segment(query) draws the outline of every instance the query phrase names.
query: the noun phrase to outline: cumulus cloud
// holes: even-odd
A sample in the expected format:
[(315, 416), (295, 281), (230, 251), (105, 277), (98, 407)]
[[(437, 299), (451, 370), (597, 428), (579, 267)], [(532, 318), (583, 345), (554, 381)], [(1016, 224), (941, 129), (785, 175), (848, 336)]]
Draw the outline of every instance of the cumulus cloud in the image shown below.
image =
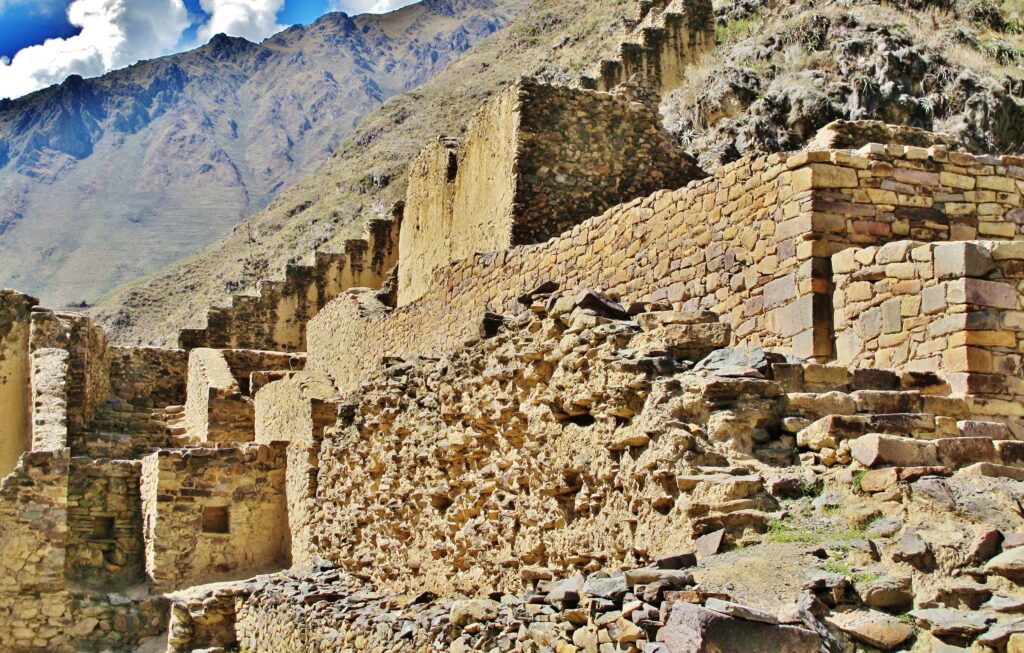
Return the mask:
[[(69, 38), (49, 39), (41, 44), (22, 49), (11, 59), (0, 59), (0, 98), (16, 98), (64, 80), (71, 74), (92, 77), (147, 59), (171, 53), (180, 42), (191, 22), (183, 0), (73, 0), (67, 9), (69, 23), (81, 29), (80, 33)], [(259, 41), (284, 28), (275, 19), (285, 0), (199, 0), (208, 17), (197, 31), (197, 38), (203, 43), (219, 32)], [(28, 0), (0, 0), (0, 7), (22, 2)], [(30, 0), (34, 2), (47, 2), (51, 0)]]
[(403, 7), (418, 1), (416, 0), (331, 0), (331, 6), (333, 11), (343, 11), (350, 14), (375, 13), (386, 13)]
[(42, 44), (21, 49), (9, 62), (0, 62), (0, 97), (18, 97), (63, 80), (70, 75), (95, 76), (140, 60), (164, 54), (177, 43), (190, 22), (182, 0), (74, 0), (68, 8), (68, 21), (74, 26), (81, 28), (81, 33), (68, 38), (49, 39)]
[(257, 42), (283, 29), (276, 21), (277, 14), (284, 4), (284, 0), (199, 0), (203, 10), (210, 14), (209, 20), (199, 29), (198, 36), (204, 41), (219, 33), (242, 37)]

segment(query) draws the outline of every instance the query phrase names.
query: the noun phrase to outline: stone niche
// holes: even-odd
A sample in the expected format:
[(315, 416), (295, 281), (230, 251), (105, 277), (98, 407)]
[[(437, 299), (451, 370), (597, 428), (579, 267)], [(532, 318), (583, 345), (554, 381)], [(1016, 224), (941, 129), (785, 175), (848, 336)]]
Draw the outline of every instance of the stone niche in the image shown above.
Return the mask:
[(37, 303), (35, 299), (13, 291), (0, 290), (0, 477), (5, 476), (14, 469), (21, 454), (29, 449), (31, 440), (30, 397), (30, 356), (29, 352), (30, 310)]
[(627, 84), (613, 93), (549, 86), (524, 78), (483, 106), (474, 117), (463, 140), (443, 138), (427, 147), (412, 164), (399, 246), (399, 305), (414, 301), (430, 287), (432, 271), (452, 261), (468, 258), (477, 252), (500, 251), (513, 246), (543, 242), (614, 205), (643, 196), (661, 188), (677, 188), (706, 174), (682, 156), (660, 124), (656, 99), (643, 88)]
[(154, 591), (170, 591), (215, 580), (237, 579), (258, 571), (284, 568), (290, 564), (290, 544), (285, 483), (287, 443), (238, 447), (161, 451), (143, 459), (141, 486), (146, 570)]

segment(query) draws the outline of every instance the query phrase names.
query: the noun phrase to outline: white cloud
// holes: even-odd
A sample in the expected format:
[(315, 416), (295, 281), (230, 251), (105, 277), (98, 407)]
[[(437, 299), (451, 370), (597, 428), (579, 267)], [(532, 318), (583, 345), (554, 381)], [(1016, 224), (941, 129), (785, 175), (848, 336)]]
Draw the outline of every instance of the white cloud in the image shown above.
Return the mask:
[(67, 10), (69, 23), (82, 29), (78, 35), (62, 39), (49, 39), (42, 44), (21, 49), (8, 63), (0, 62), (0, 97), (18, 97), (63, 80), (70, 75), (95, 76), (140, 60), (164, 54), (177, 43), (188, 24), (188, 16), (182, 0), (74, 0)]
[[(182, 0), (74, 0), (67, 9), (69, 23), (82, 29), (78, 35), (61, 39), (49, 39), (42, 44), (24, 48), (9, 60), (0, 59), (0, 98), (15, 98), (62, 81), (74, 73), (86, 77), (97, 76), (140, 60), (168, 54), (179, 46), (183, 34), (190, 25), (190, 18)], [(205, 23), (199, 26), (197, 37), (203, 43), (219, 32), (259, 41), (284, 28), (276, 23), (276, 16), (286, 0), (200, 0), (201, 7), (210, 15)], [(1, 8), (29, 0), (0, 0)], [(30, 0), (39, 3), (53, 0)]]
[(385, 13), (396, 10), (413, 3), (418, 0), (331, 0), (331, 8), (335, 11), (343, 11), (352, 15), (366, 13)]
[(225, 33), (231, 36), (243, 37), (251, 41), (257, 42), (285, 28), (276, 22), (277, 14), (284, 4), (284, 0), (200, 0), (201, 7), (212, 16), (200, 29), (198, 35), (202, 42), (219, 33)]

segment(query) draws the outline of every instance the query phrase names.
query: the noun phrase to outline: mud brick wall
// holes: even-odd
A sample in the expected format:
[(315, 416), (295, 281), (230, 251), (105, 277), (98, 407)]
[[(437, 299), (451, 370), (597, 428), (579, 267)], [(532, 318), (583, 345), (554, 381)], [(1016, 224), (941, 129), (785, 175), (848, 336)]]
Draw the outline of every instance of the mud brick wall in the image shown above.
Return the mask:
[(606, 90), (612, 89), (637, 75), (661, 94), (665, 94), (681, 85), (685, 78), (685, 70), (696, 61), (700, 55), (715, 46), (714, 14), (712, 3), (707, 0), (677, 0), (667, 3), (660, 1), (653, 3), (641, 3), (640, 21), (620, 47), (617, 57), (602, 61), (594, 77), (585, 78), (580, 81), (585, 87)]
[(409, 303), (427, 291), (433, 270), (477, 252), (504, 250), (511, 246), (542, 242), (618, 203), (644, 196), (660, 188), (675, 188), (705, 174), (683, 158), (660, 123), (656, 100), (640, 89), (629, 86), (611, 94), (547, 85), (525, 78), (482, 107), (471, 122), (466, 136), (455, 150), (453, 143), (445, 139), (427, 147), (412, 167), (400, 244), (399, 277), (399, 305)]
[(971, 156), (936, 146), (930, 148), (870, 145), (858, 150), (815, 151), (742, 160), (723, 168), (713, 177), (613, 208), (546, 243), (475, 256), (436, 270), (430, 288), (419, 300), (394, 310), (380, 304), (371, 294), (354, 291), (341, 296), (310, 323), (310, 369), (328, 373), (342, 390), (352, 389), (386, 358), (438, 354), (478, 334), (484, 311), (503, 313), (516, 310), (516, 297), (547, 281), (555, 281), (566, 291), (600, 287), (629, 300), (668, 299), (690, 309), (711, 309), (733, 327), (734, 344), (759, 345), (823, 361), (833, 357), (831, 256), (845, 249), (911, 238), (937, 242), (977, 238), (1019, 239), (1024, 222), (1020, 189), (1024, 188), (1024, 160), (1014, 157)]
[(146, 561), (146, 570), (155, 591), (167, 591), (219, 579), (240, 578), (251, 572), (272, 567), (283, 568), (289, 565), (289, 532), (285, 491), (286, 443), (228, 448), (161, 451), (144, 458), (141, 481)]
[(860, 366), (941, 372), (955, 392), (972, 396), (972, 414), (1003, 418), (1024, 418), (1024, 384), (1019, 377), (1024, 349), (1024, 306), (1020, 300), (1024, 284), (1024, 242), (977, 241), (937, 244), (898, 242), (883, 246), (847, 250), (833, 257), (836, 288), (834, 298), (838, 362)]
[(0, 579), (0, 650), (62, 652), (71, 650), (67, 643), (67, 629), (71, 623), (65, 577), (65, 549), (68, 536), (67, 523), (67, 496), (69, 465), (68, 451), (64, 450), (49, 452), (32, 452), (25, 454), (13, 472), (0, 481)]
[(235, 295), (230, 306), (209, 308), (206, 328), (182, 330), (178, 336), (181, 348), (244, 348), (289, 351), (305, 351), (305, 324), (339, 293), (353, 287), (381, 287), (398, 259), (398, 233), (401, 221), (401, 205), (397, 205), (390, 220), (373, 220), (366, 225), (364, 238), (345, 241), (343, 253), (315, 252), (313, 265), (288, 265), (283, 280), (264, 280), (259, 283), (255, 295)]
[(37, 301), (28, 296), (9, 290), (0, 290), (0, 479), (15, 468), (21, 454), (31, 447), (31, 407), (29, 336), (30, 328), (30, 311)]
[(143, 578), (143, 553), (140, 486), (141, 461), (90, 460), (76, 457), (72, 460), (68, 496), (68, 540), (66, 566), (68, 578), (98, 589), (140, 582)]

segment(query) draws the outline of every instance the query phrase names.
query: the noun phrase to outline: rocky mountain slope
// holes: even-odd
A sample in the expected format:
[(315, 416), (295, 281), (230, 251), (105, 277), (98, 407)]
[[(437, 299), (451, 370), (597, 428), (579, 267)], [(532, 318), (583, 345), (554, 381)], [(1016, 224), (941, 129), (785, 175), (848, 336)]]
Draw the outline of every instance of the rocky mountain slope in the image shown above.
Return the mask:
[(720, 45), (693, 70), (687, 83), (663, 102), (667, 128), (709, 169), (745, 154), (798, 149), (823, 126), (836, 119), (873, 119), (951, 133), (965, 149), (975, 152), (1019, 152), (1024, 150), (1024, 69), (1020, 18), (1024, 3), (983, 1), (930, 2), (904, 3), (855, 2), (838, 0), (810, 3), (769, 0), (743, 0), (718, 7)]
[(423, 86), (393, 98), (368, 117), (322, 169), (281, 194), (266, 210), (241, 223), (230, 235), (152, 277), (121, 290), (101, 302), (96, 313), (115, 338), (123, 342), (171, 344), (176, 341), (177, 328), (203, 325), (206, 306), (252, 286), (259, 277), (281, 274), (286, 261), (309, 257), (315, 247), (327, 248), (359, 233), (365, 220), (388, 215), (391, 204), (404, 197), (407, 162), (429, 141), (441, 133), (457, 135), (484, 98), (522, 75), (532, 74), (569, 83), (603, 56), (610, 56), (623, 36), (622, 18), (633, 15), (634, 5), (628, 0), (534, 0), (508, 27), (479, 44)]
[[(811, 3), (782, 0), (740, 0), (717, 3), (719, 44), (690, 73), (690, 82), (663, 100), (665, 123), (681, 142), (708, 170), (748, 152), (798, 148), (822, 126), (837, 118), (872, 118), (953, 132), (969, 150), (1020, 151), (1024, 146), (1024, 77), (1021, 61), (1020, 1), (965, 0), (903, 4), (839, 0)], [(388, 205), (404, 196), (405, 165), (421, 146), (441, 132), (455, 135), (482, 97), (523, 73), (570, 83), (594, 61), (612, 53), (623, 33), (620, 21), (632, 11), (625, 1), (535, 3), (501, 33), (475, 47), (467, 56), (419, 89), (392, 99), (366, 119), (326, 166), (284, 193), (266, 210), (242, 224), (231, 235), (190, 258), (106, 298), (96, 313), (118, 339), (130, 343), (171, 343), (177, 327), (202, 326), (204, 306), (252, 285), (259, 275), (275, 276), (287, 261), (308, 257), (311, 251), (356, 235), (362, 222), (386, 213)]]
[(265, 207), (276, 193), (320, 167), (365, 115), (393, 95), (417, 87), (482, 38), (502, 28), (525, 4), (525, 0), (429, 0), (390, 14), (350, 17), (341, 13), (328, 14), (309, 26), (294, 26), (258, 44), (221, 35), (197, 50), (146, 62), (92, 80), (70, 77), (65, 83), (16, 100), (0, 100), (0, 285), (25, 289), (53, 305), (95, 300), (101, 293), (153, 271), (225, 235), (242, 218)]

